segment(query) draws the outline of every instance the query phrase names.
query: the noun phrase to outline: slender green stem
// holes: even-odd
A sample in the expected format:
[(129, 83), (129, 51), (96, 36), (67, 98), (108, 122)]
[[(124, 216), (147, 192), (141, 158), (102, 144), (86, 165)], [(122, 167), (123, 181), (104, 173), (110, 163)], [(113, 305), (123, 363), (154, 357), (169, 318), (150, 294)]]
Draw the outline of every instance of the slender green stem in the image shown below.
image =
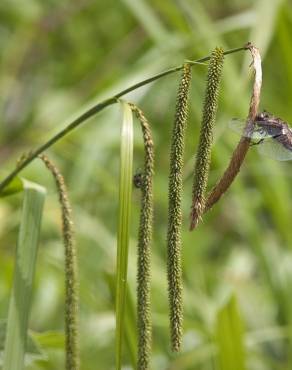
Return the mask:
[[(134, 90), (154, 81), (159, 79), (167, 75), (174, 73), (183, 69), (183, 65), (181, 65), (162, 72), (140, 82), (133, 85), (118, 93), (114, 96), (103, 101), (97, 104), (84, 113), (73, 121), (66, 127), (50, 139), (44, 144), (40, 146), (34, 151), (14, 170), (0, 183), (0, 192), (6, 187), (15, 176), (19, 173), (29, 164), (43, 152), (54, 144), (75, 128), (92, 117), (105, 108), (113, 104), (117, 103), (119, 98)], [(211, 56), (207, 56), (202, 58), (195, 61), (187, 61), (191, 65), (202, 63), (209, 60)], [(239, 48), (227, 50), (224, 55), (235, 53), (239, 51), (246, 50), (248, 46), (244, 46)]]

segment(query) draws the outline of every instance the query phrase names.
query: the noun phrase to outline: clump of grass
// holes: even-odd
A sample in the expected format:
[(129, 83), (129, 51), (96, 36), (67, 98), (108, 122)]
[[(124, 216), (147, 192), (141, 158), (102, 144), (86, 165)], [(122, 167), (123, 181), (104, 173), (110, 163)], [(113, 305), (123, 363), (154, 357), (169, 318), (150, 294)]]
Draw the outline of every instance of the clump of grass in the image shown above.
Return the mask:
[(79, 352), (78, 314), (79, 303), (78, 302), (78, 284), (77, 261), (73, 228), (72, 213), (65, 182), (62, 175), (54, 164), (49, 159), (46, 155), (40, 155), (39, 157), (50, 171), (54, 177), (59, 195), (59, 200), (62, 213), (62, 228), (65, 251), (65, 290), (66, 294), (65, 305), (65, 311), (66, 361), (66, 370), (78, 370), (80, 365)]
[(144, 170), (141, 175), (140, 184), (141, 194), (142, 192), (138, 242), (137, 294), (137, 311), (138, 333), (138, 359), (137, 370), (146, 370), (150, 368), (151, 347), (152, 337), (151, 317), (150, 282), (151, 252), (152, 231), (153, 217), (153, 185), (154, 163), (154, 147), (152, 135), (149, 123), (141, 110), (131, 103), (131, 108), (140, 122), (142, 130), (143, 136), (145, 154), (144, 159)]
[(205, 207), (205, 195), (208, 179), (211, 156), (211, 149), (213, 141), (213, 129), (215, 122), (218, 105), (218, 101), (219, 89), (223, 66), (224, 57), (223, 48), (216, 48), (212, 53), (209, 65), (207, 79), (207, 83), (204, 102), (199, 142), (196, 159), (193, 184), (192, 199), (191, 213), (190, 217), (191, 221), (190, 226), (190, 230), (192, 230), (197, 226)]
[(168, 214), (167, 249), (167, 263), (170, 316), (171, 349), (176, 352), (180, 350), (182, 341), (183, 310), (182, 289), (181, 252), (181, 237), (182, 215), (181, 205), (182, 197), (182, 176), (185, 136), (185, 130), (187, 121), (189, 92), (191, 80), (191, 68), (189, 64), (185, 64), (183, 70), (182, 76), (178, 91), (175, 115), (172, 137), (170, 159), (169, 189)]

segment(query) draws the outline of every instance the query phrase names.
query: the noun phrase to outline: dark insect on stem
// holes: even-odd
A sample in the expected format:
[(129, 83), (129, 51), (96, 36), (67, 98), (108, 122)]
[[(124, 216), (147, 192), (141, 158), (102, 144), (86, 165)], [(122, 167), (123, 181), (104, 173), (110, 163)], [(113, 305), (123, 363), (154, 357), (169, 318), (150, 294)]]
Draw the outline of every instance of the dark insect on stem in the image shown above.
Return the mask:
[(133, 179), (133, 183), (136, 188), (141, 189), (143, 185), (143, 177), (144, 177), (142, 172), (136, 172), (138, 173), (134, 174)]

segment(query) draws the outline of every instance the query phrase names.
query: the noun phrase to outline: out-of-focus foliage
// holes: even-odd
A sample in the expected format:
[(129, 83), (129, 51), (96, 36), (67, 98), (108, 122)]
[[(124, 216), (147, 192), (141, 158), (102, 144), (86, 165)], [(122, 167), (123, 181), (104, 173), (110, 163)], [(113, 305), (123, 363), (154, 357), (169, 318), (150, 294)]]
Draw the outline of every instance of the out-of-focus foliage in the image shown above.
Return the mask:
[[(292, 3), (288, 0), (221, 0), (172, 0), (74, 1), (0, 0), (0, 94), (1, 176), (11, 170), (22, 153), (42, 143), (71, 119), (94, 103), (130, 85), (187, 59), (195, 59), (208, 55), (216, 45), (225, 49), (238, 47), (250, 41), (260, 48), (263, 59), (263, 86), (261, 107), (292, 123), (290, 104), (292, 92)], [(154, 331), (153, 369), (211, 370), (217, 367), (216, 326), (217, 313), (230, 291), (235, 292), (244, 330), (246, 365), (249, 370), (273, 369), (286, 370), (292, 367), (292, 234), (291, 225), (292, 203), (292, 164), (277, 162), (261, 156), (252, 148), (238, 177), (226, 195), (204, 218), (204, 222), (192, 234), (188, 231), (194, 151), (197, 144), (207, 66), (197, 64), (193, 69), (191, 105), (186, 145), (185, 170), (183, 252), (185, 317), (183, 352), (177, 356), (170, 355), (169, 344), (166, 275), (166, 235), (169, 144), (179, 75), (172, 75), (133, 92), (125, 97), (141, 107), (151, 122), (156, 146), (154, 236), (153, 247), (152, 295)], [(80, 267), (81, 333), (81, 369), (114, 369), (114, 301), (108, 278), (115, 270), (117, 220), (120, 113), (117, 105), (109, 108), (54, 146), (49, 154), (63, 171), (73, 206)], [(26, 177), (49, 188), (45, 209), (30, 326), (46, 356), (37, 362), (27, 361), (30, 370), (63, 368), (63, 339), (59, 333), (64, 325), (63, 250), (60, 233), (60, 213), (53, 181), (37, 159), (24, 173)], [(249, 53), (242, 52), (225, 58), (209, 185), (214, 184), (224, 169), (239, 138), (228, 130), (228, 121), (233, 117), (244, 118), (247, 114), (250, 95)], [(1, 259), (0, 280), (0, 317), (5, 318), (7, 314), (20, 212), (20, 196), (1, 199), (0, 212)], [(136, 249), (140, 194), (138, 189), (133, 191), (129, 278), (130, 295), (135, 295), (136, 279)], [(140, 128), (136, 123), (134, 165), (137, 169), (143, 166), (143, 150)], [(126, 346), (123, 362), (130, 365), (130, 356)]]
[(6, 334), (3, 358), (3, 370), (9, 369), (22, 370), (26, 349), (29, 316), (37, 256), (38, 249), (42, 215), (46, 192), (44, 188), (36, 184), (24, 180), (23, 204), (22, 208), (21, 221), (17, 243), (15, 270), (7, 320)]

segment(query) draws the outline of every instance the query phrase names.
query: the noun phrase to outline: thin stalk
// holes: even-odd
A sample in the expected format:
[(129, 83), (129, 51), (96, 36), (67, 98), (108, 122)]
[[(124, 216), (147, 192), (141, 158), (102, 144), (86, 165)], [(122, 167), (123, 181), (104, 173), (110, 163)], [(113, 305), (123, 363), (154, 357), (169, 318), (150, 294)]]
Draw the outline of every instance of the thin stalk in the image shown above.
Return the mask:
[(153, 222), (153, 185), (154, 163), (154, 146), (151, 129), (149, 123), (141, 110), (133, 104), (129, 105), (135, 114), (141, 125), (143, 135), (144, 147), (144, 171), (142, 176), (141, 191), (141, 205), (138, 242), (137, 285), (137, 315), (138, 337), (138, 355), (137, 370), (148, 370), (151, 368), (150, 361), (151, 357), (152, 335), (151, 308), (151, 299), (150, 295), (151, 289), (150, 285), (151, 257), (152, 226)]
[[(36, 149), (14, 170), (0, 183), (0, 192), (9, 184), (12, 179), (26, 167), (36, 158), (43, 152), (54, 144), (77, 127), (98, 113), (105, 108), (113, 104), (117, 103), (119, 98), (130, 92), (135, 90), (145, 85), (161, 78), (167, 75), (174, 73), (183, 69), (183, 65), (181, 65), (167, 70), (135, 84), (123, 90), (112, 97), (105, 100), (97, 104), (88, 110), (78, 117), (62, 130), (51, 138), (44, 144), (40, 146)], [(188, 64), (193, 65), (207, 61), (210, 59), (210, 55), (202, 58), (195, 61), (188, 61)], [(226, 55), (238, 52), (247, 49), (246, 45), (239, 48), (229, 50), (223, 53)]]
[[(208, 196), (205, 207), (204, 212), (207, 212), (221, 197), (228, 189), (238, 174), (250, 146), (250, 138), (243, 135), (240, 140), (232, 155), (230, 162), (222, 177), (213, 188)], [(245, 46), (250, 50), (253, 60), (253, 65), (255, 77), (254, 78), (254, 82), (250, 104), (246, 127), (245, 128), (248, 132), (254, 128), (254, 123), (258, 110), (260, 99), (262, 80), (261, 57), (258, 49), (249, 43)]]
[(78, 279), (78, 272), (76, 246), (75, 245), (71, 205), (69, 201), (67, 188), (63, 176), (57, 168), (46, 155), (40, 155), (39, 157), (44, 163), (53, 176), (55, 181), (59, 196), (59, 200), (61, 208), (62, 218), (62, 231), (64, 244), (65, 260), (65, 339), (66, 357), (65, 362), (67, 370), (78, 370), (80, 366), (78, 319), (79, 304), (78, 293), (79, 288)]

